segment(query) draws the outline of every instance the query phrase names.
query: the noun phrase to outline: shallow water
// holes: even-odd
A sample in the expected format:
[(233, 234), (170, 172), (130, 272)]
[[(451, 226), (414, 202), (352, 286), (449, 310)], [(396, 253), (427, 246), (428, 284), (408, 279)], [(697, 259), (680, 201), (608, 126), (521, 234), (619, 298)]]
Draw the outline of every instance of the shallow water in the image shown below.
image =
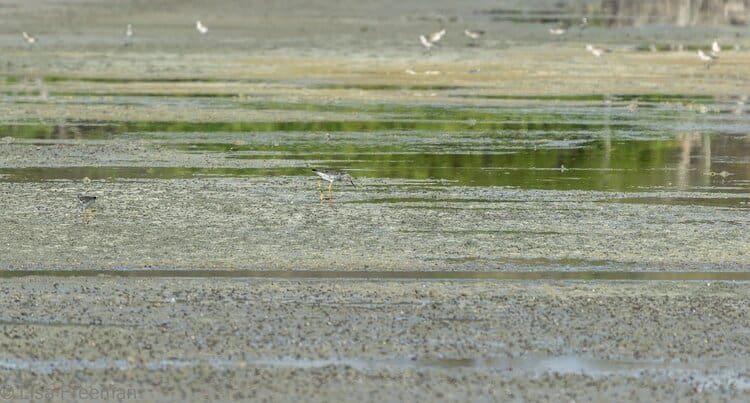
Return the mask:
[(162, 370), (203, 366), (224, 370), (251, 367), (272, 367), (306, 369), (344, 366), (365, 372), (396, 371), (433, 369), (508, 372), (516, 375), (575, 374), (598, 378), (616, 375), (635, 377), (648, 373), (654, 376), (682, 379), (689, 378), (692, 383), (703, 388), (731, 387), (743, 390), (750, 389), (750, 379), (737, 371), (727, 368), (726, 363), (706, 362), (687, 364), (678, 362), (602, 359), (577, 355), (545, 356), (531, 354), (517, 357), (439, 358), (387, 359), (344, 358), (312, 359), (285, 357), (276, 358), (266, 357), (245, 358), (240, 360), (223, 358), (197, 359), (170, 359), (156, 360), (135, 364), (123, 359), (104, 359), (90, 360), (68, 359), (18, 359), (10, 358), (0, 359), (0, 370), (20, 370), (40, 374), (48, 374), (56, 371), (109, 370), (132, 370), (141, 366), (151, 370)]
[[(350, 171), (355, 177), (432, 180), (454, 186), (494, 186), (535, 189), (637, 192), (658, 190), (742, 194), (750, 190), (750, 114), (743, 97), (717, 97), (669, 95), (646, 95), (513, 97), (471, 94), (470, 88), (436, 88), (446, 94), (479, 99), (500, 98), (471, 105), (378, 103), (349, 104), (332, 102), (316, 103), (249, 101), (243, 98), (229, 98), (221, 94), (179, 94), (192, 107), (248, 108), (269, 113), (296, 111), (310, 116), (295, 120), (224, 122), (62, 122), (52, 125), (29, 122), (0, 125), (0, 135), (7, 143), (20, 142), (40, 146), (71, 142), (137, 140), (191, 154), (204, 154), (218, 161), (213, 168), (193, 167), (176, 168), (146, 167), (101, 166), (96, 168), (81, 166), (0, 168), (0, 181), (27, 181), (95, 179), (166, 179), (202, 176), (309, 176), (309, 167), (323, 167)], [(157, 104), (176, 94), (105, 94), (76, 94), (61, 96), (61, 102)], [(222, 168), (222, 159), (275, 161), (269, 168)], [(321, 120), (314, 115), (322, 110), (342, 114), (343, 120)], [(747, 207), (746, 198), (718, 202), (728, 207)], [(396, 91), (391, 88), (360, 89), (364, 91)]]

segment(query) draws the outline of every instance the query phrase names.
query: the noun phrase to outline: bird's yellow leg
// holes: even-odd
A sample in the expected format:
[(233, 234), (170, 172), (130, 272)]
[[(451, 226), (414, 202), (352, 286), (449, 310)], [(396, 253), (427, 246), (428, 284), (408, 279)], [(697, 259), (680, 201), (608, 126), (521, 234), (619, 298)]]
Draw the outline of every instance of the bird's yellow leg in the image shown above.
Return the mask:
[(320, 178), (317, 183), (318, 189), (321, 190), (322, 190), (322, 181)]
[(91, 222), (93, 213), (92, 210), (88, 209), (85, 209), (82, 211), (83, 215), (83, 220), (85, 224), (89, 224)]
[(332, 202), (333, 198), (332, 191), (332, 186), (333, 182), (332, 181), (329, 185), (329, 203)]

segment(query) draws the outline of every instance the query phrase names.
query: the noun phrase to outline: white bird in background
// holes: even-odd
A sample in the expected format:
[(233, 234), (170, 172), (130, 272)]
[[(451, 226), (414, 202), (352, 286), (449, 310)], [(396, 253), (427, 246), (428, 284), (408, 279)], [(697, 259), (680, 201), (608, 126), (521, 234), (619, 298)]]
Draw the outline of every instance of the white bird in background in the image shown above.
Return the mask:
[(721, 48), (716, 39), (713, 40), (711, 47), (711, 51), (712, 55), (717, 56), (720, 51), (721, 53)]
[(698, 50), (697, 54), (701, 61), (706, 62), (706, 68), (710, 68), (710, 66), (718, 57), (713, 54), (707, 54), (702, 51), (704, 50)]
[(710, 62), (715, 60), (717, 57), (713, 55), (704, 53), (703, 50), (698, 50), (698, 55), (701, 61)]
[(419, 38), (421, 44), (429, 51), (431, 51), (431, 48), (434, 46), (432, 42), (429, 41), (427, 37), (424, 36), (426, 35), (420, 35)]
[(30, 44), (34, 44), (37, 40), (36, 37), (29, 35), (27, 32), (23, 31), (22, 34), (26, 42)]
[(134, 33), (132, 24), (128, 23), (126, 27), (125, 34), (126, 38), (128, 39), (132, 37)]
[(429, 35), (429, 38), (428, 38), (431, 43), (435, 44), (440, 41), (445, 34), (446, 34), (446, 30), (444, 29), (440, 29), (442, 30), (433, 33)]
[(566, 30), (562, 28), (551, 28), (550, 27), (549, 32), (551, 35), (555, 35), (557, 36), (562, 35), (566, 33)]
[(196, 28), (201, 34), (205, 34), (208, 32), (208, 28), (199, 20), (197, 20), (196, 23)]
[(464, 32), (465, 36), (469, 37), (470, 39), (475, 40), (479, 39), (483, 34), (484, 36), (484, 31), (479, 30), (475, 31), (471, 31), (465, 28)]
[(586, 50), (593, 54), (596, 57), (600, 57), (605, 53), (611, 52), (609, 51), (611, 50), (596, 47), (590, 44), (586, 44)]

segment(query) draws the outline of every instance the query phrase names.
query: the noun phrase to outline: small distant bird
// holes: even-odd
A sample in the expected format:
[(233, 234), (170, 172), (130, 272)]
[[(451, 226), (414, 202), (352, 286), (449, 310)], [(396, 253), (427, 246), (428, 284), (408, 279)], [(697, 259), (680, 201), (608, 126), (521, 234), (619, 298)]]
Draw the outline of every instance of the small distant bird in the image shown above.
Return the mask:
[(205, 34), (208, 32), (208, 28), (199, 20), (197, 20), (196, 23), (196, 28), (201, 34)]
[(432, 47), (438, 43), (442, 38), (445, 35), (446, 31), (445, 29), (441, 29), (440, 31), (434, 32), (426, 36), (421, 34), (419, 38), (421, 44), (429, 51), (431, 51)]
[(473, 31), (466, 29), (465, 28), (464, 32), (465, 36), (466, 36), (473, 40), (476, 40), (483, 36), (485, 32), (481, 30)]
[(78, 194), (77, 198), (81, 206), (84, 210), (86, 209), (90, 209), (95, 203), (97, 199), (97, 196), (91, 196)]
[(715, 56), (717, 56), (720, 51), (721, 53), (721, 48), (717, 40), (715, 38), (711, 46), (711, 54)]
[(431, 48), (434, 46), (432, 42), (430, 42), (428, 38), (424, 35), (420, 35), (419, 38), (421, 44), (429, 51), (431, 51)]
[(332, 187), (333, 183), (337, 181), (349, 181), (355, 188), (358, 187), (354, 184), (353, 179), (348, 173), (344, 173), (336, 171), (312, 169), (313, 172), (320, 178), (318, 182), (318, 189), (320, 193), (320, 200), (322, 204), (324, 197), (321, 184), (322, 180), (329, 182), (328, 193), (329, 191), (329, 202), (333, 201)]
[(557, 36), (562, 35), (566, 33), (566, 29), (560, 28), (550, 28), (549, 30), (549, 34)]
[(125, 32), (125, 37), (124, 46), (128, 47), (131, 43), (132, 38), (134, 34), (133, 28), (132, 24), (128, 23), (126, 27)]
[(697, 54), (698, 54), (699, 59), (704, 62), (706, 62), (706, 68), (710, 68), (711, 64), (719, 57), (713, 54), (707, 54), (702, 51), (704, 50), (698, 50)]
[(579, 29), (582, 30), (586, 29), (588, 26), (588, 20), (586, 16), (582, 17), (581, 22), (579, 25)]
[(589, 44), (586, 45), (586, 50), (593, 54), (596, 57), (600, 57), (605, 53), (607, 53), (611, 51), (609, 49), (599, 48)]
[(711, 54), (707, 54), (702, 51), (704, 50), (698, 50), (697, 55), (698, 53), (699, 58), (703, 61), (709, 62), (713, 61), (717, 59), (717, 57)]
[(32, 36), (26, 32), (25, 31), (21, 33), (23, 37), (27, 43), (32, 44), (36, 43), (37, 39), (36, 37)]
[(93, 206), (97, 200), (97, 196), (91, 196), (78, 194), (76, 199), (78, 200), (82, 210), (81, 210), (83, 221), (88, 224), (92, 221), (94, 213)]
[(435, 44), (441, 40), (442, 38), (446, 33), (446, 28), (445, 30), (444, 28), (439, 31), (434, 32), (430, 34), (428, 38), (431, 43)]

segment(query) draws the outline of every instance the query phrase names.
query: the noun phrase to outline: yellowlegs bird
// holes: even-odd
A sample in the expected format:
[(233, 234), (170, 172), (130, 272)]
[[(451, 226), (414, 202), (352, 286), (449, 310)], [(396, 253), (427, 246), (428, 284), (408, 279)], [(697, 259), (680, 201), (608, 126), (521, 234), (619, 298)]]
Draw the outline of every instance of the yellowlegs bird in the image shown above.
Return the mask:
[(322, 188), (322, 180), (329, 182), (328, 193), (329, 191), (329, 202), (331, 202), (333, 198), (332, 189), (333, 183), (337, 181), (349, 181), (356, 189), (356, 186), (353, 181), (353, 178), (348, 173), (336, 172), (338, 171), (325, 170), (311, 169), (320, 178), (318, 182), (318, 189), (320, 193), (320, 198), (321, 204), (324, 198)]
[(82, 214), (86, 222), (90, 222), (93, 217), (93, 206), (97, 200), (97, 196), (91, 196), (78, 194), (77, 197), (82, 209)]
[(31, 35), (24, 31), (22, 34), (23, 37), (28, 44), (34, 44), (37, 40), (37, 38)]
[(97, 196), (91, 196), (78, 194), (77, 198), (82, 207), (82, 208), (87, 209), (92, 207), (96, 201), (97, 200)]
[(199, 20), (197, 20), (195, 26), (196, 24), (196, 28), (201, 34), (205, 34), (208, 32), (208, 28)]

